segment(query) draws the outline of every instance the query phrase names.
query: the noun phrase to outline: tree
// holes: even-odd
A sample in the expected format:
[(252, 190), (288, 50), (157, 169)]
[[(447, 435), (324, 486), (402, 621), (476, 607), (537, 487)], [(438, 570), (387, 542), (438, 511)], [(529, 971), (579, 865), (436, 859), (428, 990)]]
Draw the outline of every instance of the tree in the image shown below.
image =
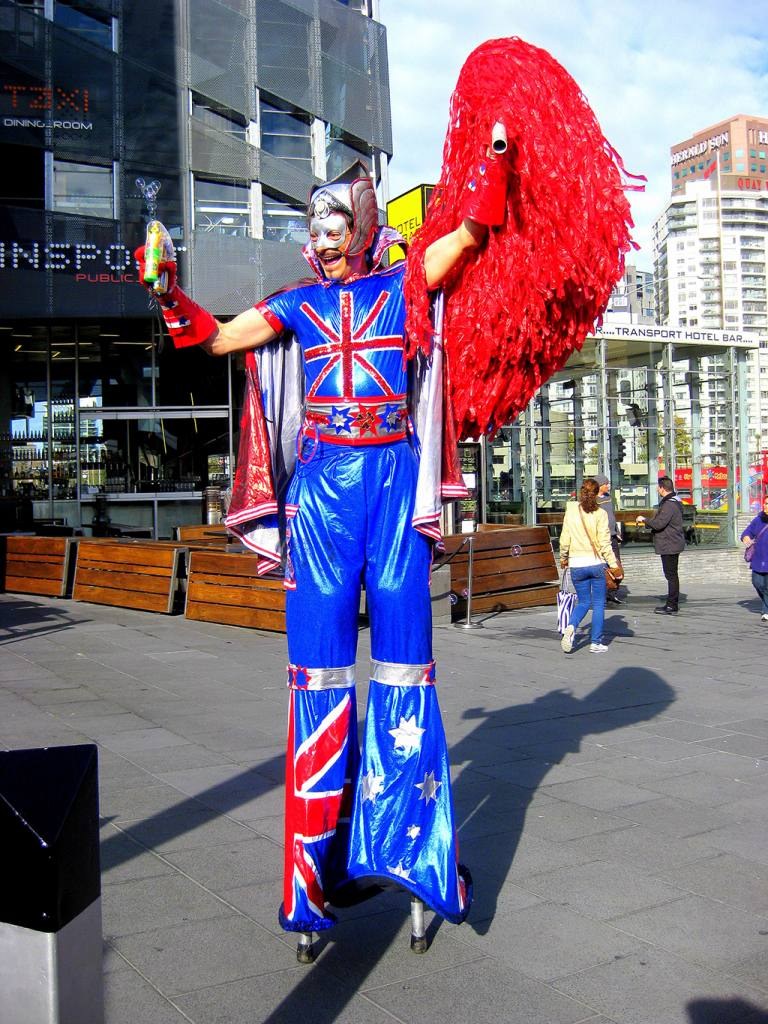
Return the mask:
[(675, 450), (676, 460), (680, 462), (690, 463), (692, 456), (692, 437), (690, 429), (685, 419), (681, 416), (674, 416), (675, 440)]
[[(675, 455), (677, 463), (690, 464), (692, 457), (692, 434), (685, 418), (679, 415), (675, 415), (674, 420), (675, 442)], [(637, 457), (639, 462), (648, 462), (648, 430), (643, 430), (639, 435), (637, 443)], [(658, 439), (658, 455), (663, 461), (666, 455), (665, 444), (666, 438), (659, 428)]]

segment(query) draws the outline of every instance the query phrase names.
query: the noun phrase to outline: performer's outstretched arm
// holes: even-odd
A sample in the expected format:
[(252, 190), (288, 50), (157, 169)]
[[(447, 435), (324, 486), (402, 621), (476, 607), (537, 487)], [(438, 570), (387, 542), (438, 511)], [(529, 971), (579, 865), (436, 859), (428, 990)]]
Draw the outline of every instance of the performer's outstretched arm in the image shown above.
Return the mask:
[[(165, 286), (159, 291), (145, 280), (146, 266), (146, 249), (143, 245), (135, 253), (139, 278), (143, 282), (157, 302), (167, 328), (177, 348), (198, 345), (211, 355), (221, 355), (260, 347), (277, 337), (277, 333), (262, 314), (254, 308), (250, 308), (226, 323), (221, 323), (208, 311), (193, 301), (177, 284), (177, 267), (175, 258), (159, 261), (157, 272), (165, 276)], [(172, 254), (173, 248), (168, 237), (168, 245)]]
[(438, 287), (453, 268), (467, 251), (478, 248), (484, 241), (488, 230), (486, 226), (466, 217), (456, 230), (438, 239), (427, 248), (424, 258), (427, 286), (431, 289)]
[(226, 323), (216, 322), (216, 330), (200, 345), (209, 355), (219, 356), (234, 352), (244, 351), (261, 347), (278, 336), (261, 312), (254, 308), (250, 308)]
[[(467, 217), (458, 228), (434, 242), (426, 251), (424, 262), (428, 287), (436, 288), (465, 253), (480, 246), (487, 236), (487, 227)], [(200, 346), (211, 355), (220, 355), (257, 348), (274, 339), (277, 335), (264, 316), (255, 307), (245, 311), (227, 323), (217, 323), (217, 330)]]

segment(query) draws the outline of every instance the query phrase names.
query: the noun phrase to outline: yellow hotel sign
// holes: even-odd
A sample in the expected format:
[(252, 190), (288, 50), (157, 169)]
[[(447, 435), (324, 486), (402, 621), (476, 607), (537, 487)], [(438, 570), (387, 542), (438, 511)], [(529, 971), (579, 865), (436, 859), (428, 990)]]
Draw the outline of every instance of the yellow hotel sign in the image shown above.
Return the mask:
[[(399, 196), (389, 201), (386, 208), (387, 224), (399, 232), (409, 242), (415, 232), (424, 222), (427, 206), (433, 190), (434, 186), (422, 184)], [(391, 262), (403, 258), (404, 254), (400, 246), (391, 249)]]

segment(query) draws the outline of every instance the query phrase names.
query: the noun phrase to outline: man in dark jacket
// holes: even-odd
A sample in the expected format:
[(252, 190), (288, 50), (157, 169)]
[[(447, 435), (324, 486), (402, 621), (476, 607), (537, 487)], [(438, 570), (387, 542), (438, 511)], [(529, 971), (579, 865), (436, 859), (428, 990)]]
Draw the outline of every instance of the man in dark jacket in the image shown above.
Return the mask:
[(683, 526), (682, 507), (675, 494), (673, 481), (670, 477), (664, 476), (658, 479), (658, 488), (660, 499), (655, 515), (647, 520), (642, 515), (636, 518), (637, 525), (646, 525), (653, 533), (654, 549), (661, 558), (663, 571), (668, 587), (667, 603), (655, 609), (656, 613), (669, 615), (678, 613), (679, 591), (678, 562), (680, 553), (685, 548), (685, 538)]

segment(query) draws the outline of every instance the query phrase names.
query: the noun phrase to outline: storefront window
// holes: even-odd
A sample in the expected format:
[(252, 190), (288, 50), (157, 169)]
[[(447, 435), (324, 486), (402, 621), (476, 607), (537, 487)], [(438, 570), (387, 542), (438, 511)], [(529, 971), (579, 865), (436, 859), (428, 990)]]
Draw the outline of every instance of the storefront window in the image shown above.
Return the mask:
[(105, 16), (103, 18), (95, 17), (92, 12), (87, 14), (75, 5), (56, 0), (54, 8), (54, 22), (67, 30), (77, 33), (81, 38), (111, 51), (113, 44), (112, 19)]
[(523, 521), (522, 455), (520, 422), (503, 428), (489, 444), (488, 480), (488, 522), (507, 525), (521, 525)]
[(60, 212), (85, 216), (114, 219), (115, 215), (112, 168), (59, 160), (53, 160), (53, 209)]
[(153, 406), (153, 380), (155, 372), (153, 366), (152, 339), (146, 325), (138, 323), (132, 328), (127, 320), (125, 326), (102, 332), (97, 328), (79, 339), (79, 382), (80, 408), (127, 406)]
[(247, 237), (250, 233), (250, 210), (249, 187), (243, 183), (220, 182), (196, 178), (194, 182), (194, 204), (195, 230), (238, 237)]
[(74, 502), (77, 496), (76, 440), (74, 427), (75, 415), (76, 340), (74, 326), (57, 325), (50, 328), (50, 404), (44, 411), (50, 442), (50, 493), (55, 503)]
[(261, 149), (283, 160), (290, 160), (300, 166), (305, 173), (312, 174), (311, 116), (280, 107), (261, 98), (259, 108), (261, 140)]
[(204, 97), (193, 94), (191, 101), (192, 117), (202, 123), (218, 131), (242, 140), (246, 139), (247, 127), (244, 118)]
[(0, 470), (2, 497), (28, 502), (31, 519), (31, 502), (48, 499), (47, 416), (47, 368), (48, 352), (47, 337), (43, 335), (32, 336), (28, 331), (3, 331), (0, 336), (7, 352), (6, 361), (9, 387), (4, 390), (6, 402), (0, 432), (2, 437)]
[(30, 326), (27, 330), (1, 331), (0, 340), (12, 349), (3, 369), (8, 373), (10, 403), (0, 403), (2, 422), (0, 429), (0, 493), (3, 503), (5, 528), (14, 528), (10, 522), (15, 516), (18, 529), (20, 510), (30, 529), (33, 521), (38, 528), (76, 514), (77, 466), (74, 430), (75, 341), (73, 327), (59, 326), (50, 328)]
[[(123, 495), (175, 494), (199, 492), (210, 483), (210, 471), (213, 466), (214, 483), (221, 485), (223, 476), (228, 469), (228, 423), (226, 417), (210, 418), (188, 414), (182, 417), (176, 410), (169, 410), (167, 416), (154, 415), (146, 418), (113, 410), (81, 409), (81, 477), (85, 497), (104, 494), (124, 503)], [(217, 460), (211, 461), (211, 453), (215, 454)]]
[(300, 208), (263, 191), (262, 207), (263, 211), (263, 228), (264, 238), (275, 241), (296, 243), (302, 245), (308, 241), (309, 237), (306, 220), (306, 212)]
[(615, 507), (625, 515), (627, 542), (649, 546), (652, 535), (634, 527), (634, 515), (657, 505), (659, 475), (671, 476), (684, 507), (684, 526), (689, 544), (729, 544), (735, 535), (735, 506), (740, 497), (739, 464), (749, 478), (745, 502), (758, 492), (764, 474), (759, 454), (739, 455), (737, 400), (739, 372), (746, 354), (715, 339), (708, 348), (700, 338), (672, 341), (666, 328), (636, 329), (609, 326), (592, 338), (538, 392), (515, 423), (504, 427), (487, 447), (485, 519), (491, 523), (534, 523), (548, 525), (553, 541), (557, 542), (565, 502), (577, 493), (583, 480), (598, 473), (609, 475)]

